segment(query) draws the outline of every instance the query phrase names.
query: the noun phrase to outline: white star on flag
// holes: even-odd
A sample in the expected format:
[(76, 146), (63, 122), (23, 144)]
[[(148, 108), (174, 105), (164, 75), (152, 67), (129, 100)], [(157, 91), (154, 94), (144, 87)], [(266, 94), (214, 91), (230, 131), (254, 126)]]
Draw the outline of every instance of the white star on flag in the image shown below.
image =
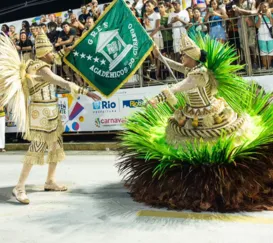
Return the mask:
[(81, 58), (85, 58), (86, 56), (87, 55), (83, 53), (79, 56), (81, 56)]
[(106, 61), (105, 60), (101, 60), (101, 65), (105, 65), (106, 63)]
[(87, 58), (87, 60), (92, 60), (92, 56), (90, 55), (88, 55)]
[(95, 62), (99, 62), (99, 58), (97, 57), (95, 57), (94, 60)]
[(80, 54), (76, 51), (73, 52), (74, 56), (78, 56)]

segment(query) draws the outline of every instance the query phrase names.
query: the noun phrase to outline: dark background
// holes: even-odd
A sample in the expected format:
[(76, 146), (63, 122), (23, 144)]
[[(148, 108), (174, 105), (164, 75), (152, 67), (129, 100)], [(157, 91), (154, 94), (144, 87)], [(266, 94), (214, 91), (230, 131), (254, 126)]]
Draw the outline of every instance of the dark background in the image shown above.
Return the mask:
[[(28, 0), (30, 1), (22, 0), (1, 0), (0, 9), (0, 23), (10, 22), (11, 21), (20, 20), (26, 18), (35, 17), (43, 14), (47, 14), (56, 12), (63, 11), (70, 9), (80, 8), (81, 5), (91, 2), (91, 0), (76, 0), (72, 1), (60, 0)], [(99, 4), (103, 4), (112, 0), (98, 0)]]

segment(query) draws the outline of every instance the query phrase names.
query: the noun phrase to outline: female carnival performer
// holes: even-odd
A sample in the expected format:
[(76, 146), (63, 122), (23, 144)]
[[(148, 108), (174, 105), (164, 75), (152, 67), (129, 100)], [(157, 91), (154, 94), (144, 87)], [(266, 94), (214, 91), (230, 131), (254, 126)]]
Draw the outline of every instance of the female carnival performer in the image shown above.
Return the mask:
[(57, 163), (63, 160), (65, 156), (63, 148), (62, 138), (63, 128), (58, 108), (58, 103), (56, 95), (56, 87), (57, 85), (70, 91), (74, 98), (79, 94), (86, 95), (95, 100), (100, 100), (99, 96), (84, 89), (71, 82), (68, 82), (53, 73), (50, 68), (54, 61), (56, 56), (53, 52), (53, 47), (45, 34), (41, 31), (35, 39), (36, 60), (31, 60), (26, 63), (20, 60), (18, 53), (9, 38), (0, 34), (0, 98), (0, 106), (7, 106), (7, 109), (12, 111), (13, 116), (11, 120), (16, 121), (19, 131), (23, 132), (25, 138), (31, 142), (29, 149), (24, 159), (24, 163), (18, 183), (13, 190), (14, 195), (18, 201), (24, 204), (29, 204), (29, 200), (26, 194), (25, 187), (25, 183), (33, 165), (44, 165), (44, 152), (48, 148), (48, 154), (47, 163), (49, 164), (47, 179), (44, 186), (44, 191), (66, 191), (67, 187), (58, 185), (55, 180), (55, 174)]
[[(196, 37), (194, 42), (186, 35), (182, 35), (181, 42), (182, 63), (178, 63), (166, 58), (161, 57), (161, 61), (167, 62), (171, 68), (185, 74), (185, 79), (170, 88), (166, 88), (158, 95), (149, 101), (147, 106), (130, 117), (125, 125), (127, 129), (121, 136), (121, 157), (118, 166), (120, 173), (125, 174), (125, 182), (135, 200), (156, 206), (161, 206), (177, 209), (208, 210), (213, 211), (227, 211), (271, 209), (273, 205), (271, 172), (273, 168), (272, 155), (273, 129), (271, 125), (273, 112), (273, 107), (270, 103), (270, 94), (266, 94), (255, 84), (249, 84), (235, 73), (243, 66), (230, 64), (237, 59), (235, 51), (230, 47), (208, 37)], [(154, 49), (154, 54), (159, 56), (158, 50)]]
[[(170, 121), (166, 129), (166, 139), (169, 144), (178, 145), (192, 138), (197, 138), (201, 137), (209, 140), (213, 140), (219, 137), (223, 131), (230, 133), (240, 128), (244, 122), (244, 118), (237, 115), (223, 99), (213, 97), (216, 93), (216, 83), (212, 76), (210, 76), (208, 70), (204, 65), (207, 53), (199, 48), (195, 44), (187, 35), (183, 35), (181, 42), (182, 62), (183, 64), (178, 63), (166, 58), (165, 59), (171, 68), (175, 70), (186, 74), (186, 78), (181, 82), (175, 85), (170, 89), (166, 89), (159, 95), (149, 101), (151, 105), (156, 106), (157, 103), (165, 101), (172, 105), (177, 105), (177, 100), (174, 94), (184, 92), (186, 96), (186, 106), (182, 109), (177, 109)], [(155, 54), (158, 55), (158, 51), (155, 47)]]

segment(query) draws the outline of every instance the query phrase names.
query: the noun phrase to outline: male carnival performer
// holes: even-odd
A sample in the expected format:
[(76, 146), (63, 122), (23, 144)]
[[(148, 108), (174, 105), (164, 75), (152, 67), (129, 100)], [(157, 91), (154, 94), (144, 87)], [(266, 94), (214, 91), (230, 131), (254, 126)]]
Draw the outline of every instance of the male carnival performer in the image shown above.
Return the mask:
[(24, 163), (18, 183), (13, 190), (13, 194), (20, 203), (27, 204), (30, 202), (26, 194), (25, 185), (27, 179), (33, 165), (44, 165), (44, 151), (48, 149), (47, 163), (49, 164), (47, 179), (44, 186), (44, 191), (66, 191), (67, 187), (58, 185), (55, 180), (55, 174), (57, 163), (63, 160), (65, 156), (63, 148), (62, 136), (63, 128), (58, 108), (58, 102), (56, 96), (56, 85), (66, 89), (75, 97), (80, 94), (86, 95), (94, 100), (100, 100), (99, 96), (84, 89), (71, 82), (68, 82), (53, 73), (50, 68), (54, 62), (55, 56), (52, 45), (45, 34), (41, 31), (35, 40), (36, 60), (32, 60), (27, 62), (21, 62), (17, 53), (13, 45), (9, 39), (3, 35), (0, 35), (0, 93), (3, 97), (0, 101), (0, 106), (7, 105), (8, 110), (12, 110), (13, 116), (13, 120), (17, 121), (18, 129), (23, 132), (25, 138), (31, 142), (29, 149), (24, 159)]

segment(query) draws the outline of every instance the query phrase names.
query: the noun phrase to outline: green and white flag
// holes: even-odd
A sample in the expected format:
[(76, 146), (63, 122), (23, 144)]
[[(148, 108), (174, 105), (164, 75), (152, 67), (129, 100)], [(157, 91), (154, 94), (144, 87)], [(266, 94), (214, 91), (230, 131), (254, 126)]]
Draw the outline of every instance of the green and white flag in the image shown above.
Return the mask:
[(138, 70), (142, 63), (150, 53), (153, 47), (153, 42), (145, 30), (141, 25), (123, 0), (114, 0), (98, 20), (93, 28), (82, 36), (76, 44), (71, 52), (67, 54), (64, 61), (92, 87), (106, 97), (110, 97), (126, 82), (131, 78), (134, 73)]

